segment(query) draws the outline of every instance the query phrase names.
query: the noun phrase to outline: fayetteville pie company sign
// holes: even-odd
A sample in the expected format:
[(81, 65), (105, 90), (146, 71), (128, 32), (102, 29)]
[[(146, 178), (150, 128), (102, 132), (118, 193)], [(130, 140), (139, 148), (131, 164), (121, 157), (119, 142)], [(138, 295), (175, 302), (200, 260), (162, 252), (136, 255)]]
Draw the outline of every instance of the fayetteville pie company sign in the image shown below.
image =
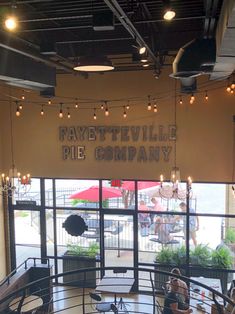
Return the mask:
[[(93, 154), (96, 161), (119, 161), (128, 162), (135, 161), (140, 162), (155, 161), (157, 162), (161, 160), (168, 162), (172, 151), (172, 141), (176, 140), (176, 125), (165, 125), (149, 126), (144, 125), (142, 126), (59, 126), (59, 140), (62, 144), (61, 149), (63, 160), (84, 160), (88, 154)], [(94, 151), (86, 151), (86, 143), (94, 141)]]

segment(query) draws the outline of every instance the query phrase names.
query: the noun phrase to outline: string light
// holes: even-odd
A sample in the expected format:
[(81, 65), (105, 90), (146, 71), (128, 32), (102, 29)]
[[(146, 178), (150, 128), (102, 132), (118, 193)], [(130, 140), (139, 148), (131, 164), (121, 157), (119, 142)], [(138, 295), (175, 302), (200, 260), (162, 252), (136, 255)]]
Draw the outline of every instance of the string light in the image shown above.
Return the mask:
[(149, 112), (152, 108), (151, 101), (150, 100), (150, 96), (148, 96), (148, 104), (147, 109)]
[(16, 111), (16, 116), (19, 117), (21, 115), (18, 105)]
[(126, 109), (125, 111), (125, 106), (123, 106), (123, 118), (126, 118), (127, 116)]
[(75, 106), (74, 106), (77, 110), (78, 108), (78, 99), (76, 97), (75, 101), (76, 99)]
[(48, 103), (49, 106), (50, 104), (51, 106), (52, 102), (49, 98)]
[(230, 84), (228, 79), (228, 81), (226, 91), (228, 92), (232, 91), (231, 90)]
[(234, 94), (234, 90), (232, 88), (230, 92), (232, 94)]
[(19, 105), (19, 109), (22, 110), (23, 109), (23, 105), (20, 103)]
[(71, 115), (69, 111), (69, 107), (67, 107), (67, 118), (70, 119), (71, 117)]
[(231, 85), (231, 88), (234, 89), (235, 89), (235, 83), (234, 81)]
[(62, 107), (62, 103), (60, 103), (60, 109), (59, 114), (59, 118), (63, 118), (63, 112)]
[(179, 102), (181, 106), (183, 104), (182, 97), (181, 95), (180, 97), (180, 101)]
[(129, 110), (130, 108), (129, 101), (128, 99), (128, 104), (126, 105), (126, 109)]
[(102, 102), (101, 106), (101, 110), (104, 110), (104, 104)]
[(109, 112), (107, 102), (105, 102), (106, 106), (105, 111), (105, 116), (109, 116)]
[(156, 114), (158, 110), (157, 107), (157, 106), (158, 105), (154, 104), (154, 109), (153, 110)]
[(21, 97), (22, 100), (25, 100), (24, 90)]
[(193, 104), (195, 100), (195, 97), (193, 93), (192, 94), (190, 98), (190, 104)]
[(207, 101), (209, 97), (208, 96), (207, 92), (206, 90), (205, 99)]
[(94, 120), (97, 120), (96, 109), (97, 108), (94, 108), (94, 112), (93, 117)]
[(40, 115), (41, 114), (42, 117), (44, 115), (44, 111), (43, 106), (42, 104)]

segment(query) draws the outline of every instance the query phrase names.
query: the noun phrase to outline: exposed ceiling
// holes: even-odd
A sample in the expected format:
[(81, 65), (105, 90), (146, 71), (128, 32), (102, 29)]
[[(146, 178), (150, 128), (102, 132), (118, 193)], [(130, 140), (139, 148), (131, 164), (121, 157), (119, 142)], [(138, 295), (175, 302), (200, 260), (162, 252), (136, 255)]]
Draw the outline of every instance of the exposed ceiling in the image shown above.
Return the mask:
[[(0, 31), (0, 46), (8, 48), (31, 55), (37, 60), (44, 61), (57, 67), (57, 72), (72, 71), (74, 64), (79, 56), (90, 54), (103, 54), (109, 56), (115, 66), (115, 71), (130, 70), (138, 70), (143, 69), (141, 62), (133, 60), (132, 54), (138, 50), (133, 46), (145, 43), (149, 49), (150, 68), (159, 70), (164, 65), (170, 64), (167, 56), (175, 56), (179, 48), (192, 39), (203, 36), (210, 37), (214, 35), (217, 21), (221, 10), (222, 0), (172, 0), (171, 3), (176, 13), (175, 19), (170, 22), (163, 20), (163, 0), (131, 0), (127, 1), (119, 0), (69, 0), (65, 1), (47, 0), (33, 0), (9, 1), (0, 0), (0, 12), (3, 18), (6, 8), (10, 10), (13, 2), (16, 7), (15, 12), (19, 18), (20, 26), (9, 42), (8, 36), (5, 31)], [(114, 30), (104, 31), (94, 31), (92, 18), (97, 12), (111, 9), (115, 15)], [(55, 45), (56, 55), (46, 55), (41, 53), (42, 48), (53, 52), (53, 45)]]

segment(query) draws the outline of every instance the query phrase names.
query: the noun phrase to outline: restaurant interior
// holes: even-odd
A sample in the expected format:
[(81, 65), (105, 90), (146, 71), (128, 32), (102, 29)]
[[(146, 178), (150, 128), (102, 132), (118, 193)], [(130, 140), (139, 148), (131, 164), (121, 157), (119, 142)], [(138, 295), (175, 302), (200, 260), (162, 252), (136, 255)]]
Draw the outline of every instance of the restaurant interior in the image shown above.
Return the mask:
[[(0, 32), (0, 171), (0, 313), (98, 313), (102, 312), (170, 314), (209, 313), (216, 314), (231, 313), (235, 304), (235, 234), (235, 23), (235, 0), (83, 0), (79, 1), (45, 0), (0, 0), (1, 27)], [(169, 303), (169, 295), (175, 294), (178, 299), (185, 293), (173, 291), (180, 282), (185, 284), (187, 307), (178, 310)]]

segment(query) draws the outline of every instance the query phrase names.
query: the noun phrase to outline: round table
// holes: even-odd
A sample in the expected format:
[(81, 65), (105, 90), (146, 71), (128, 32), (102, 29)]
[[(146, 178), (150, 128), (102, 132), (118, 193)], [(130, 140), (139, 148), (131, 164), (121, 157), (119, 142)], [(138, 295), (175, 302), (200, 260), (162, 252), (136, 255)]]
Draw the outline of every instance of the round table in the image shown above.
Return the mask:
[[(38, 308), (43, 305), (43, 301), (41, 297), (34, 295), (29, 295), (24, 298), (21, 309), (21, 312), (30, 312)], [(9, 309), (12, 311), (17, 311), (19, 304), (22, 299), (22, 295), (21, 297), (18, 297), (12, 300), (9, 305)]]

